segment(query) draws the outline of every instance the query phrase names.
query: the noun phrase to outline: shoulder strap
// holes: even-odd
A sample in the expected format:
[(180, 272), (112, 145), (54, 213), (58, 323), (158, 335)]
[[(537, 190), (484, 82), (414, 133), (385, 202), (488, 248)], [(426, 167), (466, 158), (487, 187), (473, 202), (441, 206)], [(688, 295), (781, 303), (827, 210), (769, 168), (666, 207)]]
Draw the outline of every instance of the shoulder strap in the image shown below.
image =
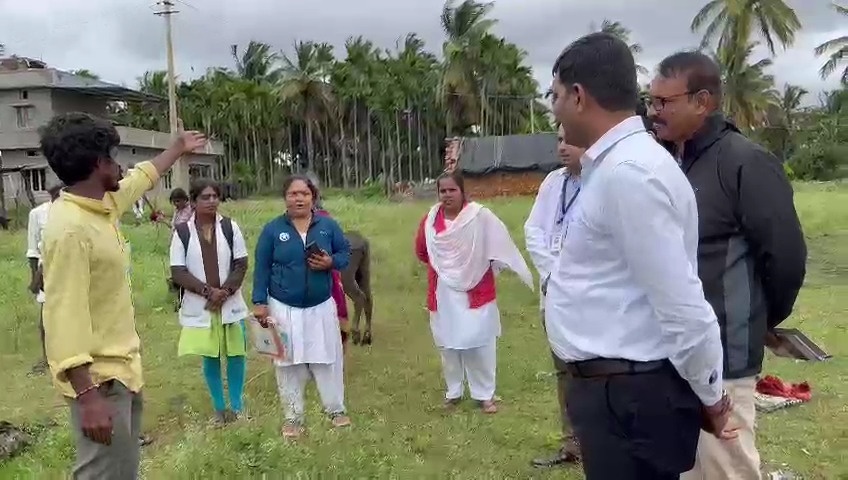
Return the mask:
[(175, 230), (184, 248), (184, 250), (187, 254), (187, 252), (190, 236), (190, 230), (187, 223), (183, 222), (185, 223), (180, 223), (175, 226)]
[(231, 262), (234, 258), (234, 253), (233, 249), (234, 243), (234, 232), (233, 228), (232, 221), (229, 217), (222, 217), (221, 224), (222, 232), (227, 242), (230, 249), (231, 255)]

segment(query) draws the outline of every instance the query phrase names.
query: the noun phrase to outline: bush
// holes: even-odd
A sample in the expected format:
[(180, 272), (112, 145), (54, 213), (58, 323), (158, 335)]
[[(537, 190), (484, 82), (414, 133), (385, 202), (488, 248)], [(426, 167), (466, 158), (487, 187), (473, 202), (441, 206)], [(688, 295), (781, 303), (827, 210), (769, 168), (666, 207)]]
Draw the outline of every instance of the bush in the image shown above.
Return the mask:
[(824, 181), (831, 180), (837, 177), (841, 165), (848, 160), (848, 145), (823, 145), (815, 144), (811, 146), (800, 147), (785, 167), (790, 178), (800, 180), (813, 180)]

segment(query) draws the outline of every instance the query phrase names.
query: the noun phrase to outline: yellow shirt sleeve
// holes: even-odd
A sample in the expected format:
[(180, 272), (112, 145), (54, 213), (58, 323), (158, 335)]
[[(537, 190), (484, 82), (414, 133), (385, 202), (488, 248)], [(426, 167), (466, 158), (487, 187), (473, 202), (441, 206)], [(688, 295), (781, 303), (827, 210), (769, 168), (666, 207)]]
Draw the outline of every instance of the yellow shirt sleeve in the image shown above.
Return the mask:
[(159, 180), (159, 175), (154, 165), (150, 161), (137, 164), (133, 170), (123, 179), (119, 183), (120, 187), (117, 192), (111, 192), (107, 194), (111, 199), (114, 204), (116, 212), (119, 216), (130, 209), (134, 203), (141, 199), (144, 194), (153, 187), (155, 183)]
[(93, 342), (92, 322), (89, 305), (90, 267), (90, 246), (80, 234), (71, 230), (66, 230), (61, 238), (53, 242), (50, 248), (46, 251), (44, 276), (46, 297), (43, 314), (47, 358), (52, 370), (60, 382), (67, 382), (66, 371), (92, 362), (91, 350)]

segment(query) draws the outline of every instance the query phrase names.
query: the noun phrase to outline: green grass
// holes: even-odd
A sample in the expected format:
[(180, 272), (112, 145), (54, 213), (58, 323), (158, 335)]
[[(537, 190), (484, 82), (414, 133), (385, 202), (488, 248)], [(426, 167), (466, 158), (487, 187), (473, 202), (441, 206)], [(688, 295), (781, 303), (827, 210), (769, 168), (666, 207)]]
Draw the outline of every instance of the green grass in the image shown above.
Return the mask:
[[(143, 470), (147, 478), (243, 478), (300, 474), (300, 478), (336, 477), (451, 478), (583, 478), (576, 468), (540, 472), (529, 467), (530, 458), (554, 450), (559, 428), (550, 355), (538, 318), (538, 298), (509, 274), (499, 279), (499, 302), (505, 332), (499, 344), (498, 393), (503, 399), (501, 413), (487, 418), (468, 405), (449, 417), (440, 408), (443, 393), (439, 359), (433, 347), (425, 310), (425, 273), (412, 254), (413, 233), (428, 204), (389, 204), (338, 198), (328, 200), (328, 207), (345, 228), (360, 230), (372, 240), (375, 298), (374, 347), (350, 349), (346, 358), (347, 402), (355, 425), (349, 431), (333, 432), (319, 410), (315, 388), (310, 386), (308, 418), (309, 436), (299, 445), (284, 444), (278, 433), (282, 415), (270, 364), (253, 354), (248, 365), (247, 405), (255, 419), (246, 425), (216, 431), (206, 425), (211, 409), (196, 358), (176, 358), (179, 328), (165, 286), (168, 234), (150, 225), (123, 227), (133, 246), (133, 282), (139, 331), (143, 341), (146, 379), (145, 430), (156, 437), (156, 443), (144, 450)], [(815, 393), (810, 404), (760, 417), (759, 444), (764, 462), (778, 467), (784, 464), (808, 478), (848, 478), (844, 453), (848, 447), (848, 326), (848, 185), (798, 185), (796, 197), (810, 246), (809, 278), (789, 325), (800, 327), (835, 356), (829, 363), (806, 364), (768, 357), (766, 371), (792, 381), (809, 380)], [(26, 377), (38, 354), (35, 305), (26, 290), (27, 278), (23, 232), (0, 235), (0, 360), (4, 379), (0, 392), (0, 419), (34, 427), (38, 433), (37, 443), (18, 458), (0, 466), (0, 478), (52, 478), (64, 476), (73, 460), (73, 448), (67, 428), (67, 408), (45, 377)], [(242, 225), (252, 245), (264, 223), (283, 209), (280, 200), (258, 200), (227, 204), (224, 210)], [(532, 199), (516, 198), (486, 202), (508, 225), (517, 244), (523, 245), (522, 226)]]

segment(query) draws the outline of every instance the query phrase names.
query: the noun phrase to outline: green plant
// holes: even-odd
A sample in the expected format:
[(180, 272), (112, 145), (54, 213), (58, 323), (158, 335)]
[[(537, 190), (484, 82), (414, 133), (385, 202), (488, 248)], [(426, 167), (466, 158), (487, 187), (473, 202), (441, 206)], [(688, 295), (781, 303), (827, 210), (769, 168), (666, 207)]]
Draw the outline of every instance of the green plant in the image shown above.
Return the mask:
[(813, 180), (824, 181), (836, 178), (839, 167), (845, 160), (848, 149), (843, 145), (830, 145), (815, 144), (799, 148), (797, 154), (792, 157), (785, 168), (789, 168), (797, 180)]

